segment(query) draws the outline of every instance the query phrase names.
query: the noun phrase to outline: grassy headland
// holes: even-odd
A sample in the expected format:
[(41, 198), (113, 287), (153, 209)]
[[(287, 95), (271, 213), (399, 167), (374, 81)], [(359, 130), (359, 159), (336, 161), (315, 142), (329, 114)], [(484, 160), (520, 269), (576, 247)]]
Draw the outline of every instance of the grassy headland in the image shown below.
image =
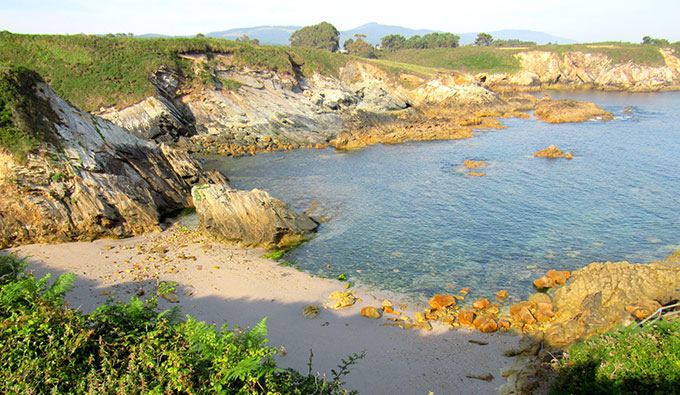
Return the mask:
[(145, 39), (129, 37), (106, 37), (87, 35), (29, 35), (0, 32), (0, 63), (26, 67), (37, 71), (61, 95), (77, 107), (87, 111), (97, 110), (101, 107), (117, 106), (122, 107), (135, 103), (154, 94), (154, 89), (149, 80), (151, 73), (163, 65), (173, 68), (189, 79), (193, 78), (190, 61), (181, 57), (180, 54), (219, 54), (230, 55), (234, 64), (292, 74), (299, 73), (310, 75), (315, 72), (332, 75), (337, 74), (339, 68), (347, 61), (347, 57), (325, 51), (269, 46), (257, 46), (252, 44), (212, 38), (159, 38)]

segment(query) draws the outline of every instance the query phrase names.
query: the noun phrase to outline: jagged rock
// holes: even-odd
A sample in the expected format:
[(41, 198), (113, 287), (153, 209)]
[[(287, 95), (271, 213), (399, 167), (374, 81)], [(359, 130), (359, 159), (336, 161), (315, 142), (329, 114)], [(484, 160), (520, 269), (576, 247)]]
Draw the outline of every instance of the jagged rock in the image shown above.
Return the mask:
[(566, 283), (566, 282), (570, 277), (570, 272), (566, 271), (562, 271), (550, 270), (546, 273), (546, 276), (552, 279), (556, 284), (560, 285)]
[(376, 319), (377, 319), (381, 318), (382, 314), (380, 310), (380, 309), (370, 306), (365, 306), (367, 307), (363, 307), (360, 311), (361, 315), (367, 318)]
[(514, 320), (522, 324), (532, 324), (536, 322), (536, 320), (532, 313), (531, 314), (530, 308), (534, 306), (533, 303), (525, 302), (520, 302), (520, 303), (513, 305), (510, 310), (510, 313)]
[(542, 303), (552, 303), (550, 296), (544, 293), (535, 293), (530, 296), (528, 301), (535, 304)]
[(186, 154), (139, 138), (107, 121), (74, 108), (58, 96), (50, 86), (34, 77), (35, 108), (41, 108), (42, 113), (38, 115), (46, 123), (53, 142), (46, 141), (37, 153), (28, 155), (25, 163), (19, 163), (10, 155), (0, 154), (3, 171), (0, 177), (0, 247), (34, 242), (60, 242), (72, 240), (89, 240), (100, 237), (123, 237), (161, 229), (159, 222), (162, 216), (189, 205), (189, 191), (193, 183), (226, 182), (225, 178), (216, 173), (205, 174), (198, 163)]
[(355, 304), (357, 299), (356, 298), (354, 291), (333, 291), (329, 297), (329, 301), (322, 307), (333, 309), (338, 309), (351, 306)]
[(506, 299), (509, 295), (509, 294), (507, 290), (502, 290), (495, 293), (496, 298), (502, 301), (502, 300)]
[(471, 309), (462, 309), (458, 314), (458, 322), (462, 325), (472, 326), (476, 315), (475, 311)]
[(538, 279), (534, 280), (533, 283), (534, 287), (539, 290), (542, 290), (551, 288), (555, 285), (555, 281), (547, 276), (544, 275)]
[(660, 52), (666, 64), (662, 66), (649, 66), (636, 64), (632, 61), (616, 64), (607, 55), (600, 53), (587, 53), (580, 51), (566, 51), (561, 56), (555, 52), (541, 51), (533, 51), (521, 52), (516, 55), (520, 63), (520, 71), (514, 74), (503, 73), (478, 75), (481, 82), (495, 90), (503, 91), (512, 89), (517, 90), (537, 91), (542, 88), (591, 88), (611, 90), (644, 91), (657, 91), (679, 86), (680, 80), (680, 61), (672, 49), (661, 48)]
[(573, 272), (569, 282), (555, 291), (552, 301), (560, 315), (555, 320), (556, 325), (563, 325), (568, 322), (574, 321), (584, 328), (584, 336), (588, 337), (612, 328), (616, 325), (627, 325), (635, 319), (636, 308), (630, 313), (626, 308), (640, 302), (653, 301), (663, 305), (680, 299), (680, 265), (670, 260), (650, 264), (633, 264), (626, 262), (593, 263), (582, 269)]
[(444, 294), (435, 294), (430, 300), (430, 307), (434, 310), (444, 309), (448, 307), (456, 305), (456, 300), (452, 295)]
[(218, 185), (205, 185), (197, 186), (192, 189), (192, 195), (199, 219), (200, 228), (222, 240), (246, 246), (253, 246), (271, 248), (288, 246), (308, 239), (319, 225), (305, 214), (291, 209), (281, 201), (270, 196), (267, 192), (255, 189), (251, 191), (237, 191), (225, 184)]
[(613, 119), (612, 114), (604, 110), (595, 104), (591, 102), (578, 101), (569, 99), (556, 100), (544, 99), (538, 105), (534, 113), (537, 118), (543, 121), (550, 123), (584, 122), (592, 119), (609, 120)]
[(559, 149), (555, 145), (551, 145), (547, 148), (534, 153), (534, 157), (546, 157), (552, 159), (560, 158), (573, 159), (573, 153), (565, 153)]

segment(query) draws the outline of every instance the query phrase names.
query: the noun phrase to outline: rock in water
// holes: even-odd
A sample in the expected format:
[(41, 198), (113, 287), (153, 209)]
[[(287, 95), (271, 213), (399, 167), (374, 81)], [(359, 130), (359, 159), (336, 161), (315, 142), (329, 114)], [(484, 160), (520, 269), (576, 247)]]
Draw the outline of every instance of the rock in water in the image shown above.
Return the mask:
[(497, 322), (492, 318), (485, 316), (478, 316), (473, 323), (474, 327), (478, 330), (485, 333), (489, 333), (496, 332), (498, 328)]
[(435, 294), (430, 300), (430, 305), (433, 310), (443, 309), (456, 304), (456, 300), (453, 296), (446, 294)]
[(543, 121), (550, 123), (584, 122), (592, 119), (609, 120), (613, 119), (612, 114), (604, 110), (592, 102), (585, 102), (568, 99), (558, 100), (549, 100), (543, 99), (538, 105), (534, 113), (537, 118)]
[(319, 225), (305, 214), (291, 209), (281, 201), (270, 196), (267, 192), (255, 189), (251, 191), (237, 191), (225, 184), (196, 186), (192, 190), (192, 196), (200, 221), (200, 227), (220, 239), (246, 246), (254, 247), (277, 248), (284, 247), (308, 239)]
[(552, 159), (560, 158), (573, 159), (573, 153), (565, 153), (559, 149), (555, 145), (551, 145), (547, 148), (534, 153), (534, 157), (546, 157)]

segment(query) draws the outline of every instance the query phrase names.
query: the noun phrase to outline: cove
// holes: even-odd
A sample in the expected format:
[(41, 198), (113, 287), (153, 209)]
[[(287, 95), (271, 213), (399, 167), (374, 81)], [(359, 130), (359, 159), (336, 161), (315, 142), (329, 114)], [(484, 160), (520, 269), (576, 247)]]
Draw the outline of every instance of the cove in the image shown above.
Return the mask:
[[(490, 296), (497, 290), (507, 289), (515, 300), (533, 293), (531, 282), (550, 269), (576, 270), (596, 261), (626, 261), (643, 263), (661, 259), (680, 247), (680, 113), (680, 92), (646, 94), (586, 92), (549, 92), (553, 97), (592, 101), (614, 114), (615, 121), (552, 125), (534, 120), (504, 119), (505, 130), (477, 131), (472, 139), (371, 146), (360, 150), (344, 152), (331, 149), (268, 153), (246, 158), (206, 157), (206, 168), (220, 170), (230, 178), (232, 186), (239, 189), (262, 188), (297, 209), (325, 218), (317, 236), (284, 257), (313, 274), (334, 277), (345, 272), (350, 280), (403, 294), (418, 302), (436, 293), (450, 293), (471, 286), (471, 297)], [(552, 144), (575, 155), (573, 160), (534, 158), (532, 154)], [(482, 177), (468, 177), (461, 163), (466, 159), (489, 161)]]

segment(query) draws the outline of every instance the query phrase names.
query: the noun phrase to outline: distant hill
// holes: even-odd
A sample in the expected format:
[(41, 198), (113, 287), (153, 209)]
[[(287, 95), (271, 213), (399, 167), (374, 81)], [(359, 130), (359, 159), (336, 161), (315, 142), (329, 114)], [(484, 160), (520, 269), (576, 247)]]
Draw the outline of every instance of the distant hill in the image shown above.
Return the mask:
[(365, 41), (375, 45), (381, 42), (382, 37), (392, 34), (399, 34), (407, 38), (416, 35), (421, 35), (442, 31), (423, 29), (416, 30), (399, 26), (386, 25), (375, 23), (370, 23), (348, 30), (340, 32), (340, 45), (342, 46), (345, 41), (350, 38), (353, 38), (355, 34), (362, 34), (366, 35)]
[[(526, 30), (502, 30), (498, 31), (486, 32), (491, 34), (494, 39), (518, 39), (524, 41), (533, 41), (540, 45), (549, 43), (558, 44), (571, 44), (578, 43), (574, 40), (556, 36), (541, 32)], [(479, 32), (471, 32), (469, 33), (456, 33), (461, 37), (460, 44), (464, 45), (473, 43)]]
[(301, 28), (300, 26), (259, 26), (257, 27), (253, 27), (237, 28), (223, 31), (206, 33), (206, 36), (218, 38), (223, 38), (233, 40), (242, 36), (245, 35), (252, 39), (258, 39), (260, 44), (277, 45), (288, 45), (289, 43), (288, 39), (292, 33)]
[[(257, 27), (247, 27), (207, 33), (206, 36), (233, 40), (245, 35), (252, 39), (257, 38), (261, 44), (278, 45), (289, 45), (288, 39), (293, 32), (301, 28), (301, 26), (259, 26)], [(355, 34), (366, 34), (366, 41), (374, 45), (380, 43), (382, 37), (391, 34), (399, 34), (407, 38), (416, 35), (421, 35), (443, 31), (424, 29), (412, 29), (400, 26), (386, 25), (375, 23), (369, 23), (352, 29), (340, 32), (340, 46), (349, 38), (353, 38)], [(487, 32), (497, 39), (519, 39), (525, 41), (533, 41), (539, 44), (553, 43), (566, 44), (577, 43), (570, 39), (530, 30), (502, 30)], [(461, 38), (461, 45), (469, 44), (475, 41), (478, 32), (457, 33)], [(148, 34), (138, 37), (150, 37), (159, 35)]]

